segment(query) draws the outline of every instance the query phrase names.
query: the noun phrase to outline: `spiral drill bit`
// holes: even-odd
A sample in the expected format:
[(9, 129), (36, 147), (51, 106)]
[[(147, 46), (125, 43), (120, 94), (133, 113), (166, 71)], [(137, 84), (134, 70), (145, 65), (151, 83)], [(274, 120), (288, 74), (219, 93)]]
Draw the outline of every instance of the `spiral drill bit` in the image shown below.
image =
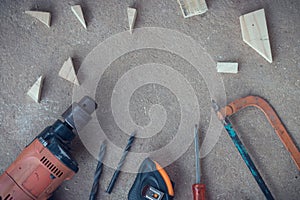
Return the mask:
[(121, 158), (118, 164), (117, 168), (114, 173), (109, 185), (106, 191), (106, 192), (110, 194), (112, 191), (115, 183), (120, 173), (121, 168), (125, 162), (126, 157), (130, 149), (135, 138), (135, 132), (133, 132), (128, 140), (128, 142), (124, 150)]
[(96, 169), (94, 176), (94, 179), (92, 189), (90, 193), (89, 200), (95, 200), (97, 196), (99, 186), (99, 182), (103, 167), (103, 159), (105, 154), (106, 148), (106, 144), (103, 142), (100, 148), (99, 157), (98, 156), (98, 161)]

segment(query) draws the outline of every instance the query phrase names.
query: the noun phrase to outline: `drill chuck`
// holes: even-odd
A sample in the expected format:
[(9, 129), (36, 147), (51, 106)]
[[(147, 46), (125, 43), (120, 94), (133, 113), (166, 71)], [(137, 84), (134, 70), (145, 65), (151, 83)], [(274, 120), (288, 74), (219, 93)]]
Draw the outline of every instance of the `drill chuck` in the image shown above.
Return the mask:
[(96, 102), (94, 100), (87, 96), (86, 96), (82, 98), (79, 103), (74, 102), (62, 115), (66, 123), (74, 129), (75, 129), (78, 131), (79, 131), (90, 121), (91, 117), (90, 115), (96, 110), (97, 106)]

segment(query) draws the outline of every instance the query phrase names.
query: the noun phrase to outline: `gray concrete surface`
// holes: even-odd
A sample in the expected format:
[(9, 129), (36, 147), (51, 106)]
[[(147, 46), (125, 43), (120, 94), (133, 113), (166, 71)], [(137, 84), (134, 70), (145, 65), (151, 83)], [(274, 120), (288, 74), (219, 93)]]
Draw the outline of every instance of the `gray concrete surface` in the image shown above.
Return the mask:
[[(44, 1), (22, 0), (16, 1), (2, 0), (0, 4), (0, 81), (1, 85), (0, 94), (0, 173), (4, 171), (26, 145), (46, 126), (50, 125), (65, 109), (72, 102), (72, 85), (58, 77), (58, 72), (62, 64), (69, 56), (73, 57), (77, 69), (87, 54), (98, 44), (114, 34), (127, 30), (126, 7), (135, 2), (114, 0), (100, 1)], [(300, 148), (300, 99), (300, 22), (300, 0), (283, 1), (275, 0), (238, 1), (240, 0), (208, 1), (209, 11), (204, 15), (183, 20), (177, 1), (142, 0), (137, 2), (138, 14), (136, 27), (162, 27), (177, 30), (194, 38), (206, 49), (215, 61), (238, 61), (240, 72), (236, 75), (222, 74), (228, 102), (250, 94), (258, 95), (268, 100), (276, 110), (296, 143)], [(254, 160), (270, 188), (276, 199), (299, 199), (300, 191), (300, 174), (287, 152), (261, 112), (255, 109), (247, 109), (234, 116), (232, 120)], [(217, 144), (208, 156), (203, 159), (203, 180), (207, 185), (208, 199), (264, 199), (263, 195), (225, 131), (224, 130)], [(170, 111), (170, 119), (160, 134), (167, 140), (178, 124), (179, 108), (175, 98), (166, 88), (147, 85), (138, 90), (131, 99), (131, 114), (138, 124), (146, 124), (148, 120), (140, 106), (148, 107), (154, 101), (161, 103)], [(271, 65), (242, 41), (238, 16), (261, 8), (265, 8), (274, 61)], [(55, 199), (87, 199), (91, 187), (96, 161), (88, 152), (77, 138), (73, 143), (73, 150), (81, 169), (73, 179), (64, 183), (54, 194)], [(194, 181), (194, 162), (193, 145), (188, 151), (166, 169), (175, 183), (176, 200), (192, 199), (191, 186)], [(111, 196), (104, 193), (114, 170), (105, 166), (100, 183), (99, 199), (125, 199), (136, 174), (122, 173)], [(202, 118), (200, 123), (203, 131), (207, 130), (210, 108), (208, 90), (200, 75), (199, 80), (193, 86), (198, 95)], [(133, 57), (141, 63), (154, 59), (164, 59), (173, 67), (178, 61), (174, 55), (165, 55), (158, 51), (145, 50), (131, 53)], [(46, 75), (41, 104), (34, 103), (25, 93), (41, 74)], [(29, 9), (43, 10), (52, 12), (52, 25), (50, 30), (23, 12)], [(125, 146), (127, 136), (115, 130), (113, 120), (106, 120), (98, 116), (103, 122), (109, 138), (119, 146)], [(84, 30), (71, 11), (70, 6), (76, 3), (82, 3), (89, 30)], [(108, 89), (115, 80), (108, 69), (101, 83), (106, 84)], [(121, 57), (112, 64), (116, 66), (128, 66), (132, 62)], [(135, 146), (134, 151), (161, 147), (165, 142), (159, 142), (153, 147)], [(186, 69), (186, 76), (193, 76), (192, 72)], [(182, 62), (182, 70), (189, 64)], [(107, 101), (100, 108), (104, 108), (109, 105)], [(96, 95), (99, 101), (104, 96)], [(138, 103), (144, 100), (144, 105)]]

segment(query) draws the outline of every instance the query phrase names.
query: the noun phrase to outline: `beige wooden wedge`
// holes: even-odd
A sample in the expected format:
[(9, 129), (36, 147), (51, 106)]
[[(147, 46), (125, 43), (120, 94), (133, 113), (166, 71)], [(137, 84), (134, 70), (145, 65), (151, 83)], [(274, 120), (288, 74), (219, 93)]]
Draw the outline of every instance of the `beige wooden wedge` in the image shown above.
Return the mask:
[(86, 30), (87, 28), (86, 23), (84, 17), (81, 6), (79, 5), (75, 5), (70, 7), (72, 8), (71, 9), (72, 11), (83, 26)]
[(128, 20), (130, 32), (132, 34), (136, 19), (137, 15), (137, 10), (134, 8), (132, 8), (128, 7), (127, 10)]
[(35, 82), (27, 93), (35, 102), (39, 103), (40, 101), (42, 90), (44, 78), (44, 76), (40, 76), (36, 82)]
[(74, 84), (79, 86), (79, 82), (76, 75), (73, 63), (71, 58), (69, 57), (67, 61), (65, 61), (62, 67), (59, 72), (59, 76), (65, 79)]
[(269, 62), (272, 63), (273, 60), (272, 57), (271, 49), (270, 44), (269, 37), (266, 20), (264, 9), (261, 9), (256, 11), (240, 16), (240, 22), (242, 34), (243, 41), (251, 47), (256, 51)]
[(35, 18), (44, 24), (48, 27), (50, 27), (51, 15), (49, 12), (35, 11), (25, 11), (25, 13)]

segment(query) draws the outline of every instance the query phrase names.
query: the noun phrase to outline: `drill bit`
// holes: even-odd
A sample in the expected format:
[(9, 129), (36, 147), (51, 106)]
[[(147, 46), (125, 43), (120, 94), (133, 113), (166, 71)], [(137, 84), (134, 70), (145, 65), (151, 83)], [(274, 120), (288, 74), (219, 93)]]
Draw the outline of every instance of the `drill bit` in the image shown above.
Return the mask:
[(135, 138), (135, 132), (133, 132), (128, 140), (128, 142), (124, 150), (121, 158), (118, 164), (117, 168), (114, 173), (109, 185), (106, 191), (106, 192), (110, 194), (112, 191), (115, 183), (120, 173), (121, 168), (125, 162), (126, 157), (130, 149)]
[(90, 193), (89, 200), (95, 200), (97, 196), (99, 186), (99, 182), (103, 167), (103, 161), (106, 149), (106, 145), (105, 142), (103, 142), (100, 148), (96, 170), (94, 174), (94, 179), (92, 189)]

